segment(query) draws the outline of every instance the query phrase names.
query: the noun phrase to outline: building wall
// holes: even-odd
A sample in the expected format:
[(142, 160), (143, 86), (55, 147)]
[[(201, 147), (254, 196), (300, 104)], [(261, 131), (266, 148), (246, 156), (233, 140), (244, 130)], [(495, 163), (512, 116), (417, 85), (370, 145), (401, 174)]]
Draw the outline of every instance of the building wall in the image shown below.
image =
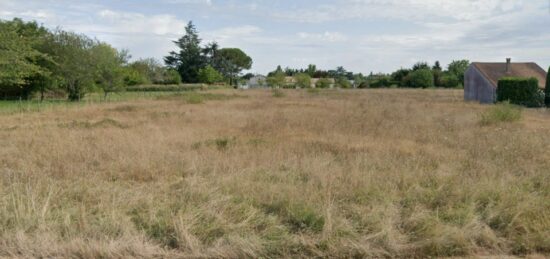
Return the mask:
[(465, 101), (478, 101), (481, 103), (494, 103), (496, 100), (496, 89), (481, 73), (475, 66), (471, 65), (468, 69), (465, 74), (464, 97)]

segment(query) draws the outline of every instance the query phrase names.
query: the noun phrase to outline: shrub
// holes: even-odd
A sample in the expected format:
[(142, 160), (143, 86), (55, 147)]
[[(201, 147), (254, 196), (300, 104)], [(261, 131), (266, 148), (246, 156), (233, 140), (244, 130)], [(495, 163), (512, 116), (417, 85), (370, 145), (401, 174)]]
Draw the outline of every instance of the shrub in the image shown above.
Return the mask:
[(538, 87), (538, 80), (535, 78), (504, 78), (499, 80), (497, 89), (496, 93), (498, 102), (507, 101), (513, 104), (521, 105), (529, 107), (542, 107), (544, 100), (543, 94)]
[(296, 87), (303, 88), (310, 88), (311, 86), (311, 78), (308, 74), (302, 73), (300, 73), (295, 76), (296, 86)]
[(347, 89), (348, 88), (352, 88), (352, 86), (350, 82), (347, 78), (341, 77), (343, 78), (339, 78), (337, 82), (338, 86), (341, 88)]
[(168, 85), (172, 85), (170, 84), (177, 85), (183, 83), (180, 75), (179, 72), (173, 69), (169, 69), (165, 71), (163, 77), (163, 84)]
[(480, 124), (484, 126), (494, 124), (501, 122), (512, 122), (521, 120), (522, 112), (521, 107), (512, 104), (507, 101), (496, 105), (492, 107), (487, 111), (481, 115), (481, 119)]
[(408, 83), (410, 87), (417, 88), (426, 88), (433, 87), (434, 85), (434, 79), (431, 70), (427, 69), (422, 69), (411, 72), (407, 77), (408, 77)]
[(455, 88), (459, 86), (460, 82), (460, 81), (456, 75), (451, 73), (446, 73), (442, 75), (440, 79), (440, 86), (447, 88)]
[(328, 79), (326, 78), (323, 78), (319, 79), (316, 83), (316, 87), (319, 88), (330, 88), (331, 84), (331, 81)]
[(550, 66), (547, 75), (545, 89), (545, 102), (546, 106), (550, 108)]

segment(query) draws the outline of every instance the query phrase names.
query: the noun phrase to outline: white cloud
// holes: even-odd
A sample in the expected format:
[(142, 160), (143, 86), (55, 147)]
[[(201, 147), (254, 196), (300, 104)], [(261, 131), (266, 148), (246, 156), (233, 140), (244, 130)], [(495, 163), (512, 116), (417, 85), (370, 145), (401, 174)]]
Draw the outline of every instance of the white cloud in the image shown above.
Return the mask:
[(318, 43), (319, 42), (332, 42), (330, 43), (339, 42), (344, 42), (348, 40), (348, 37), (343, 34), (339, 32), (329, 32), (327, 31), (323, 33), (314, 33), (300, 32), (297, 34), (299, 38), (306, 40), (310, 40)]

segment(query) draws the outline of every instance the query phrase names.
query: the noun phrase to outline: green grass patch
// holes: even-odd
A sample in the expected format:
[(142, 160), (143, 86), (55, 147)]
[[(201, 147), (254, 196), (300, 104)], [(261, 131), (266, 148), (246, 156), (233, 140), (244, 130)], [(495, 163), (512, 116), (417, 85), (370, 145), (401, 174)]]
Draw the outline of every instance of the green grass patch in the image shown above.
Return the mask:
[(503, 122), (515, 122), (520, 120), (522, 116), (522, 108), (518, 106), (511, 104), (508, 102), (504, 102), (496, 105), (492, 107), (485, 112), (481, 114), (480, 124), (484, 126), (491, 125)]

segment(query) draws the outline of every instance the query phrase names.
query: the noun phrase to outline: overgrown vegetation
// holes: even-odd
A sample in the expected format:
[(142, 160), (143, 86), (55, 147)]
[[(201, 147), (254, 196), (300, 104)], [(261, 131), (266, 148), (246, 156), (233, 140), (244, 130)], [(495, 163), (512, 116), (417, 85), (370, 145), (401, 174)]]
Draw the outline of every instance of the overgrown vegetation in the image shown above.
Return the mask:
[[(550, 191), (548, 149), (550, 125), (539, 111), (530, 109), (521, 110), (521, 123), (505, 125), (502, 121), (517, 121), (519, 108), (510, 104), (483, 106), (462, 103), (461, 90), (408, 90), (335, 91), (322, 97), (310, 95), (305, 91), (285, 91), (285, 100), (272, 98), (269, 91), (239, 91), (226, 89), (204, 92), (171, 93), (160, 100), (150, 99), (87, 106), (77, 103), (52, 111), (47, 110), (40, 113), (2, 114), (0, 118), (2, 165), (0, 169), (0, 257), (73, 257), (246, 258), (362, 257), (381, 258), (475, 257), (480, 256), (509, 257), (548, 256), (550, 249), (549, 209)], [(493, 114), (487, 116), (492, 123), (480, 125), (480, 109)], [(196, 95), (204, 104), (185, 104)], [(251, 98), (233, 98), (245, 95)]]
[(550, 66), (547, 75), (545, 89), (545, 104), (549, 109), (550, 107)]
[(498, 81), (498, 86), (496, 92), (497, 98), (497, 102), (508, 101), (513, 104), (521, 105), (529, 107), (540, 107), (544, 105), (544, 93), (539, 89), (538, 80), (535, 78), (504, 78)]
[(481, 115), (481, 119), (480, 123), (485, 126), (495, 124), (502, 122), (512, 122), (519, 121), (522, 115), (522, 111), (521, 107), (510, 103), (507, 101), (502, 103), (497, 104), (491, 107), (485, 112)]

